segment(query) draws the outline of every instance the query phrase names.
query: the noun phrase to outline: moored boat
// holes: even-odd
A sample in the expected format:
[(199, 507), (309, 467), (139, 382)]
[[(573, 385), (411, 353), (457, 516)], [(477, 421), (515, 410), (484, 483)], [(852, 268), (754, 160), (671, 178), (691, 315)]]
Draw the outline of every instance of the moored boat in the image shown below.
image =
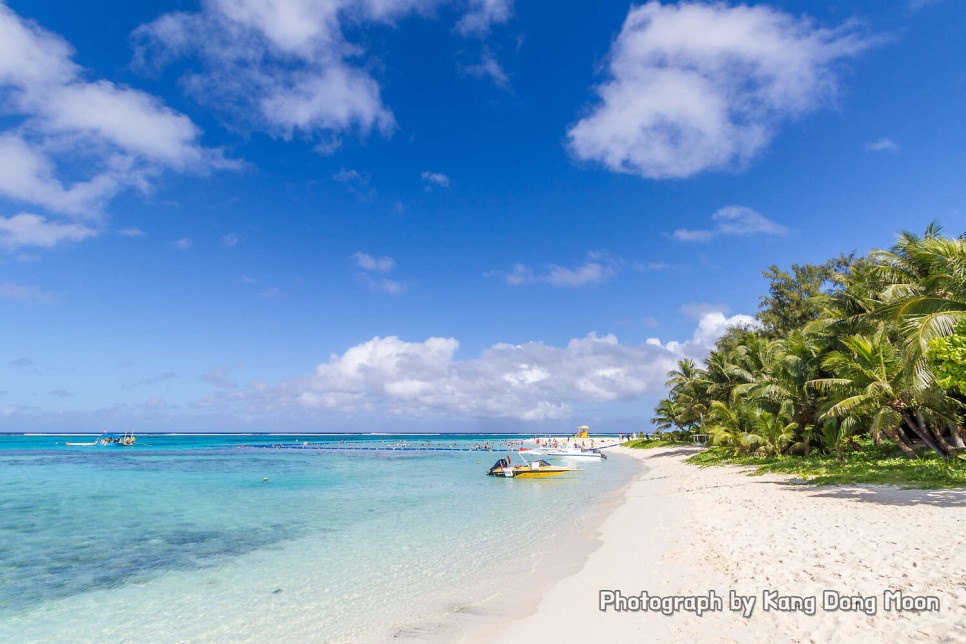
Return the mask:
[(136, 443), (136, 438), (133, 432), (124, 432), (122, 433), (103, 433), (93, 442), (66, 442), (66, 446), (77, 447), (115, 446), (132, 446)]
[(583, 458), (606, 459), (606, 455), (598, 449), (594, 448), (568, 447), (566, 448), (551, 449), (545, 452), (545, 455), (550, 456), (573, 458)]
[(498, 460), (488, 471), (488, 475), (509, 478), (546, 478), (574, 471), (579, 471), (578, 468), (559, 466), (554, 465), (542, 459), (530, 462), (525, 460), (523, 464), (513, 466), (509, 456)]

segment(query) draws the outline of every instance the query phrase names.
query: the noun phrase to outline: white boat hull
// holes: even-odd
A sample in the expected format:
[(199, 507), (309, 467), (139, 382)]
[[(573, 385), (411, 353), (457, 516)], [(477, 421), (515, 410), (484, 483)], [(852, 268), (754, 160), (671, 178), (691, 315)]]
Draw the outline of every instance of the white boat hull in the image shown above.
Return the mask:
[(584, 452), (554, 451), (553, 450), (546, 452), (547, 456), (555, 457), (578, 458), (589, 458), (598, 459), (607, 458), (601, 453), (596, 453), (588, 451)]

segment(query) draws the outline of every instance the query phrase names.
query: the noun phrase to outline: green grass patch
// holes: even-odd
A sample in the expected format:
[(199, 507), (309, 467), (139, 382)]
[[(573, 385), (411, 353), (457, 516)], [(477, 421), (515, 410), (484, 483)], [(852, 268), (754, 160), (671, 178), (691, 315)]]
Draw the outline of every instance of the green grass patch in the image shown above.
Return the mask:
[(640, 449), (648, 449), (662, 447), (672, 447), (695, 446), (692, 440), (685, 441), (658, 439), (637, 439), (623, 444), (623, 446)]
[(859, 441), (859, 450), (846, 452), (843, 459), (839, 459), (833, 454), (815, 454), (807, 456), (733, 456), (730, 451), (723, 448), (711, 448), (688, 458), (686, 462), (700, 466), (730, 464), (756, 467), (752, 474), (774, 473), (794, 475), (817, 485), (850, 484), (864, 483), (923, 489), (966, 487), (966, 460), (959, 458), (951, 458), (947, 461), (932, 453), (921, 453), (918, 459), (909, 459), (892, 445), (874, 446), (871, 441)]

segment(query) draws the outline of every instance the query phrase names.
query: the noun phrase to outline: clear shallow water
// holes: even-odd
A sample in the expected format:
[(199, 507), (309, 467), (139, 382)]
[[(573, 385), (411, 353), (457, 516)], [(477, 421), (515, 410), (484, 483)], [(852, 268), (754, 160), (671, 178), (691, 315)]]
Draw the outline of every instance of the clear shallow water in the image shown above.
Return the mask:
[[(0, 641), (58, 640), (81, 641), (292, 639), (347, 640), (383, 637), (393, 627), (450, 607), (485, 578), (527, 573), (533, 555), (559, 526), (583, 515), (593, 503), (626, 482), (635, 465), (617, 457), (602, 463), (580, 463), (584, 470), (575, 476), (526, 481), (499, 480), (483, 475), (500, 453), (453, 451), (396, 451), (255, 449), (240, 445), (293, 444), (297, 437), (261, 436), (141, 436), (134, 448), (67, 448), (63, 442), (82, 438), (30, 436), (0, 438), (0, 544)], [(462, 447), (502, 440), (491, 436), (397, 437), (298, 436), (297, 440), (333, 447), (375, 447), (406, 440), (409, 446)]]

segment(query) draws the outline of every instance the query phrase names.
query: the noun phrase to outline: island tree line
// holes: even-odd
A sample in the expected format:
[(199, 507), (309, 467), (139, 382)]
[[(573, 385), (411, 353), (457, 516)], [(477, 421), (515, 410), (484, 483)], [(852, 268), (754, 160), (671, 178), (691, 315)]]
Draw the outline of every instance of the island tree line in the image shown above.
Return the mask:
[(863, 257), (841, 256), (819, 265), (792, 265), (790, 273), (773, 266), (762, 274), (769, 280), (769, 293), (760, 300), (757, 324), (732, 328), (719, 339), (703, 365), (685, 358), (668, 375), (668, 395), (658, 403), (653, 420), (660, 432), (708, 433), (711, 443), (738, 455), (805, 455), (816, 452), (842, 454), (858, 446), (857, 438), (892, 442), (910, 458), (927, 449), (946, 458), (964, 449), (966, 400), (966, 236), (950, 238), (934, 223), (921, 235), (903, 232), (890, 250), (876, 250)]

